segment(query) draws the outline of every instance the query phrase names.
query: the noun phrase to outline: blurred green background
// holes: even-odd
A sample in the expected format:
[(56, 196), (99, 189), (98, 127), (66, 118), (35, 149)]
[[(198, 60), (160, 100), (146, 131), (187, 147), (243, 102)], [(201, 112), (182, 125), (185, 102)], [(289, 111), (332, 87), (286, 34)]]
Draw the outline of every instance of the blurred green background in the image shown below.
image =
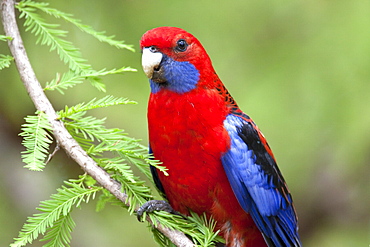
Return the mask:
[[(243, 110), (252, 117), (267, 137), (294, 198), (299, 217), (301, 238), (304, 246), (368, 246), (370, 242), (370, 60), (370, 1), (324, 1), (320, 0), (302, 1), (213, 1), (209, 0), (169, 1), (88, 1), (84, 0), (64, 1), (49, 1), (52, 7), (71, 14), (97, 30), (106, 30), (108, 34), (115, 34), (117, 38), (135, 46), (136, 53), (121, 50), (102, 44), (61, 21), (45, 16), (50, 22), (63, 24), (63, 29), (69, 30), (68, 38), (78, 47), (95, 69), (129, 66), (137, 68), (138, 72), (106, 77), (107, 93), (137, 101), (138, 105), (120, 106), (90, 111), (97, 117), (108, 117), (106, 126), (123, 128), (132, 136), (142, 140), (143, 145), (147, 145), (146, 107), (149, 90), (147, 80), (141, 69), (138, 43), (142, 34), (152, 28), (165, 25), (181, 27), (195, 35), (206, 48), (220, 77)], [(14, 65), (0, 72), (0, 168), (0, 246), (7, 246), (18, 233), (26, 218), (34, 212), (40, 200), (46, 200), (61, 185), (63, 180), (76, 176), (82, 172), (63, 152), (59, 152), (51, 164), (42, 173), (25, 170), (20, 158), (21, 140), (18, 136), (24, 116), (35, 113), (34, 107), (20, 81)], [(110, 206), (97, 214), (92, 203), (74, 211), (73, 216), (77, 224), (73, 235), (72, 246), (156, 246), (145, 223), (140, 223), (122, 208)], [(31, 33), (22, 33), (26, 48), (39, 80), (43, 82), (50, 81), (57, 72), (66, 72), (66, 67), (58, 59), (57, 55), (46, 47), (35, 45), (36, 38)], [(105, 96), (87, 83), (79, 85), (62, 95), (57, 92), (47, 92), (56, 109)], [(0, 43), (0, 54), (10, 54), (5, 43)], [(42, 246), (37, 240), (32, 246)]]

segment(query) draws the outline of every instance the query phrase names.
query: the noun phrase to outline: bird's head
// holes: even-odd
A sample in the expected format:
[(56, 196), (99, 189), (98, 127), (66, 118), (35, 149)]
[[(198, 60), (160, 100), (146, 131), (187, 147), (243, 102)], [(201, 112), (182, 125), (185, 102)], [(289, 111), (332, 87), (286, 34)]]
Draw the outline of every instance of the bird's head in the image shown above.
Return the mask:
[(182, 29), (174, 27), (160, 27), (148, 31), (143, 35), (140, 42), (140, 46), (142, 50), (142, 63), (143, 69), (150, 82), (152, 93), (155, 93), (161, 90), (169, 90), (180, 94), (189, 92), (204, 82), (204, 77), (212, 78), (215, 74), (209, 57), (200, 42), (191, 34)]

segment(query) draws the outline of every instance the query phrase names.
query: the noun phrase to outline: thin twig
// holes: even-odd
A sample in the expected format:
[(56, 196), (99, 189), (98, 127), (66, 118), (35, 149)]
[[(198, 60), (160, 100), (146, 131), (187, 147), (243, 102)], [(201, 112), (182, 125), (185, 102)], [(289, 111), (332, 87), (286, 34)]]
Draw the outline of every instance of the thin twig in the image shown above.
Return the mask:
[(50, 154), (49, 154), (48, 158), (45, 162), (45, 164), (48, 164), (57, 152), (60, 150), (60, 146), (58, 141), (56, 141), (56, 145), (53, 152)]
[[(56, 112), (51, 103), (44, 93), (27, 56), (25, 48), (22, 41), (16, 21), (14, 6), (15, 0), (1, 0), (1, 7), (2, 19), (4, 30), (6, 35), (12, 37), (12, 40), (8, 41), (8, 45), (13, 56), (22, 81), (27, 91), (37, 110), (45, 113), (52, 127), (55, 139), (60, 146), (85, 172), (91, 176), (103, 187), (109, 191), (118, 199), (126, 205), (129, 203), (127, 199), (128, 197), (125, 193), (121, 192), (121, 184), (110, 177), (110, 176), (105, 170), (98, 166), (96, 162), (88, 155), (66, 129), (62, 121), (58, 120)], [(173, 242), (176, 246), (187, 247), (193, 246), (193, 244), (182, 232), (171, 230), (158, 224), (158, 229)]]

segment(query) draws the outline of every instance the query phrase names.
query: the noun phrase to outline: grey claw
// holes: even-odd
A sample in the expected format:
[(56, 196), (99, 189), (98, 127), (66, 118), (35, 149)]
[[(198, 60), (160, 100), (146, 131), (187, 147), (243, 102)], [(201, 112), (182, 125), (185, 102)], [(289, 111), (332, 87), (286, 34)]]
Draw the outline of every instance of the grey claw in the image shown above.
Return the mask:
[(152, 200), (143, 204), (137, 211), (137, 217), (140, 222), (141, 220), (141, 218), (145, 212), (152, 213), (150, 212), (157, 211), (165, 211), (174, 214), (180, 214), (174, 210), (169, 203), (163, 200)]

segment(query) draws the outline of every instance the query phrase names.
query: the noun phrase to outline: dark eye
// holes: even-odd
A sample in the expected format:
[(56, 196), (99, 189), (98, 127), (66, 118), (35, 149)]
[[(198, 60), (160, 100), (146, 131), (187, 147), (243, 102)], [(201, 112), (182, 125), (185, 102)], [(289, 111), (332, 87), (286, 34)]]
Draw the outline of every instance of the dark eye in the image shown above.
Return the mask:
[(186, 50), (188, 46), (187, 42), (183, 39), (181, 39), (177, 41), (177, 45), (175, 49), (180, 52), (182, 52), (186, 51)]
[(158, 49), (154, 46), (150, 46), (149, 49), (152, 53), (158, 52)]

